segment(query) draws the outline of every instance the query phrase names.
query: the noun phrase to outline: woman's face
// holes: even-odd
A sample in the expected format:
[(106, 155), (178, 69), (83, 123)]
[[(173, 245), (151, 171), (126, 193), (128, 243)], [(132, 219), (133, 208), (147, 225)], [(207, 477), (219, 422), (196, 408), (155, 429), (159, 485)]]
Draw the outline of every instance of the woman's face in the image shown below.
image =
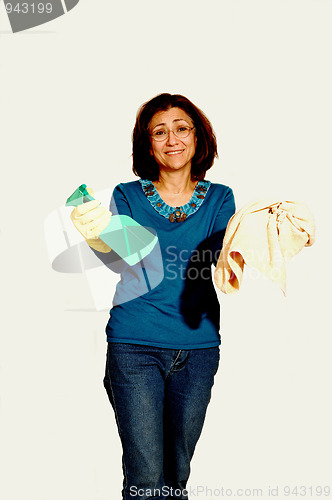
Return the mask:
[[(166, 136), (163, 140), (157, 141), (150, 134), (150, 141), (151, 147), (150, 152), (154, 157), (159, 166), (159, 170), (169, 171), (167, 172), (186, 169), (191, 170), (191, 162), (195, 152), (197, 140), (195, 133), (195, 129), (191, 130), (188, 136), (184, 138), (179, 138), (172, 132), (185, 127), (193, 127), (194, 125), (190, 117), (180, 108), (174, 107), (166, 111), (157, 112), (152, 118), (149, 125), (149, 134), (161, 131), (166, 132)], [(162, 136), (162, 132), (158, 136)]]

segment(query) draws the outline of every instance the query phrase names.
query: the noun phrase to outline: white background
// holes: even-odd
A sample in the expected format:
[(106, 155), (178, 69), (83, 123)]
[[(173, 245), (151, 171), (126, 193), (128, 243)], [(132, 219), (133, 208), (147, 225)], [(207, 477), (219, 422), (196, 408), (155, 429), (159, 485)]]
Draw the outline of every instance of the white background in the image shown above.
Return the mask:
[(43, 223), (48, 214), (60, 206), (81, 182), (97, 190), (135, 179), (131, 171), (131, 133), (139, 105), (162, 91), (185, 94), (211, 119), (217, 135), (220, 157), (206, 179), (233, 187), (238, 208), (251, 199), (270, 196), (307, 202), (317, 221), (317, 239), (314, 246), (303, 250), (288, 267), (288, 298), (271, 283), (248, 271), (239, 295), (229, 297), (219, 293), (222, 312), (222, 357), (203, 433), (194, 455), (190, 484), (218, 490), (200, 498), (220, 498), (222, 488), (262, 488), (267, 499), (269, 487), (279, 486), (278, 498), (285, 498), (282, 487), (331, 485), (331, 370), (330, 212), (332, 84), (331, 64), (332, 22), (332, 0), (198, 0), (80, 1), (74, 10), (50, 23), (22, 33), (12, 34), (4, 8), (0, 3), (1, 125), (1, 334), (0, 385), (1, 397), (1, 469), (0, 496), (5, 500), (104, 500), (121, 498), (121, 450), (112, 411), (102, 385), (106, 347), (104, 329), (109, 313), (95, 311), (85, 276), (52, 271), (44, 242)]

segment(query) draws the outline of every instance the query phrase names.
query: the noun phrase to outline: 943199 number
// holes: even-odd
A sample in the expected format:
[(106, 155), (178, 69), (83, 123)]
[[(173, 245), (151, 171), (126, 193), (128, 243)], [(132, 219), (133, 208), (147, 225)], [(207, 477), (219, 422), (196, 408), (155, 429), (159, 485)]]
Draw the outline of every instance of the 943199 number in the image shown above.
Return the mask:
[(284, 496), (307, 496), (311, 497), (313, 496), (317, 497), (322, 496), (330, 496), (330, 487), (328, 486), (296, 486), (290, 487), (292, 486), (284, 486), (283, 488), (283, 492)]
[(52, 11), (52, 3), (49, 2), (45, 4), (40, 2), (39, 3), (35, 2), (29, 3), (17, 3), (5, 2), (5, 7), (8, 14), (15, 13), (28, 14), (26, 13), (35, 14), (41, 14), (45, 13), (50, 14)]

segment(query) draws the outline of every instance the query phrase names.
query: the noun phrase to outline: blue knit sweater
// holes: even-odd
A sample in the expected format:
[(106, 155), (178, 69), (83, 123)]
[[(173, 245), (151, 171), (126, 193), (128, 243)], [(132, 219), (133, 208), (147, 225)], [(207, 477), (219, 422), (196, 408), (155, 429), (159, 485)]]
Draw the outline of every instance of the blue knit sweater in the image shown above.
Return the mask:
[(140, 224), (156, 232), (159, 242), (150, 254), (135, 266), (129, 266), (112, 251), (108, 256), (108, 265), (116, 272), (120, 273), (121, 279), (117, 285), (109, 320), (106, 329), (108, 342), (130, 343), (176, 349), (190, 349), (214, 347), (220, 344), (219, 324), (220, 316), (220, 307), (213, 284), (211, 265), (217, 262), (227, 224), (235, 209), (233, 192), (228, 186), (201, 180), (196, 187), (191, 199), (186, 205), (179, 207), (171, 207), (163, 201), (152, 183), (147, 180), (139, 180), (120, 184), (114, 190), (110, 206), (112, 214), (123, 214), (131, 217)]

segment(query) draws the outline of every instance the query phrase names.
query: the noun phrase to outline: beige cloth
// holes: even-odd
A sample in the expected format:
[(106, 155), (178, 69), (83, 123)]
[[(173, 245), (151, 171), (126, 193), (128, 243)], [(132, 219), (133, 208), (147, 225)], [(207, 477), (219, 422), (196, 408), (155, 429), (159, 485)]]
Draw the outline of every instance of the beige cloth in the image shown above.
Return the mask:
[(315, 223), (312, 215), (306, 205), (292, 201), (282, 201), (260, 200), (246, 204), (240, 211), (235, 213), (228, 223), (221, 252), (216, 267), (214, 278), (216, 286), (227, 295), (238, 291), (242, 280), (244, 264), (255, 268), (268, 278), (280, 285), (286, 295), (286, 272), (285, 263), (298, 253), (305, 246), (310, 246), (314, 243)]

